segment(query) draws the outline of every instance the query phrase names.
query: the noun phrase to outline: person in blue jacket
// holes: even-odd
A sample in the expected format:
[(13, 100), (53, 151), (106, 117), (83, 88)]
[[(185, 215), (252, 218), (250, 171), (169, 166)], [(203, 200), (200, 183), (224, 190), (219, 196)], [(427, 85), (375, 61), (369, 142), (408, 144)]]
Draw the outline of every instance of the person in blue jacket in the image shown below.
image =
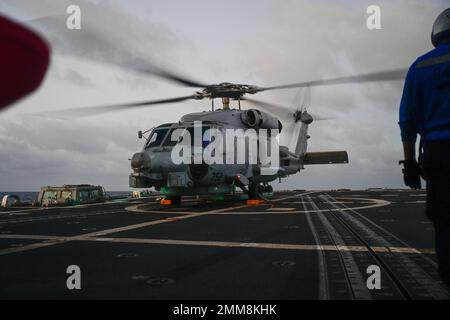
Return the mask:
[[(420, 57), (413, 63), (408, 72), (405, 82), (400, 108), (399, 122), (404, 152), (403, 169), (404, 181), (406, 185), (414, 189), (421, 189), (421, 175), (426, 181), (427, 199), (426, 214), (432, 220), (435, 230), (435, 245), (441, 279), (450, 286), (450, 7), (439, 15), (434, 23), (431, 38), (435, 49)], [(419, 149), (419, 164), (416, 160), (416, 145), (417, 133), (421, 138)]]

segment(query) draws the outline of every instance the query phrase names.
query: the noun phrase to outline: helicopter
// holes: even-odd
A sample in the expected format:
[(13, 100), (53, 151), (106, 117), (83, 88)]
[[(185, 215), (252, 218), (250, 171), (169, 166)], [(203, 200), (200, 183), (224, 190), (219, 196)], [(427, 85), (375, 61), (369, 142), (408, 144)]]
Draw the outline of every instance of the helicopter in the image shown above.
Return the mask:
[[(157, 69), (146, 72), (188, 87), (196, 87), (202, 89), (187, 96), (114, 105), (64, 110), (64, 115), (86, 115), (133, 108), (178, 103), (189, 100), (211, 99), (211, 108), (207, 111), (186, 114), (176, 122), (163, 124), (144, 132), (139, 131), (137, 136), (145, 141), (142, 150), (133, 155), (130, 162), (132, 171), (129, 177), (129, 187), (134, 188), (155, 188), (163, 197), (161, 204), (179, 204), (183, 196), (209, 197), (214, 199), (232, 197), (240, 194), (247, 195), (250, 200), (264, 199), (274, 193), (270, 182), (298, 173), (308, 165), (345, 164), (349, 162), (347, 151), (308, 152), (308, 127), (317, 118), (308, 112), (306, 103), (300, 103), (294, 109), (246, 97), (263, 91), (301, 88), (308, 89), (312, 87), (354, 83), (403, 80), (407, 70), (400, 69), (343, 77), (266, 87), (244, 84), (238, 84), (226, 82), (210, 85), (198, 82), (163, 70)], [(285, 122), (294, 134), (293, 139), (295, 147), (291, 151), (288, 146), (280, 145), (272, 155), (277, 157), (277, 167), (268, 174), (262, 172), (264, 166), (258, 156), (256, 162), (245, 161), (241, 163), (215, 163), (209, 164), (204, 161), (189, 163), (173, 163), (173, 150), (182, 143), (194, 145), (193, 139), (184, 137), (183, 133), (194, 133), (197, 122), (201, 124), (200, 152), (209, 146), (211, 139), (205, 141), (204, 136), (208, 130), (214, 129), (222, 132), (229, 129), (254, 130), (274, 130), (277, 138), (283, 129), (283, 124), (279, 117), (286, 118)], [(252, 104), (255, 108), (242, 110), (241, 106), (242, 102)], [(214, 104), (215, 99), (222, 99), (222, 108), (217, 108)], [(188, 158), (195, 157), (196, 147), (189, 150)], [(230, 108), (230, 101), (237, 101), (237, 108)], [(175, 131), (182, 132), (175, 140), (172, 136)], [(239, 149), (234, 145), (231, 150), (235, 152)]]

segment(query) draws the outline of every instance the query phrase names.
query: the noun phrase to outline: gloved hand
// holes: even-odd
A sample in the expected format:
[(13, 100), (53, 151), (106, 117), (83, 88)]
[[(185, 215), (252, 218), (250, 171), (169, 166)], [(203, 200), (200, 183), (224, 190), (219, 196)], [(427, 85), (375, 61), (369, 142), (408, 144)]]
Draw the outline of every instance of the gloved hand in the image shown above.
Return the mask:
[(408, 186), (413, 189), (421, 189), (420, 167), (419, 166), (416, 160), (402, 160), (404, 161), (399, 161), (399, 164), (403, 164), (404, 167), (402, 171), (404, 178), (404, 182), (406, 186)]

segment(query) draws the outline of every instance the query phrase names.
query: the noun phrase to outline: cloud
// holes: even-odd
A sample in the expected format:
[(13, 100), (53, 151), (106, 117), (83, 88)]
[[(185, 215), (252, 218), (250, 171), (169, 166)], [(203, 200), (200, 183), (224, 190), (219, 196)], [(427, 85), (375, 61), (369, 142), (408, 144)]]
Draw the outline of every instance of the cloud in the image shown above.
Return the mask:
[(66, 68), (60, 68), (56, 70), (55, 71), (56, 67), (52, 69), (52, 76), (60, 80), (69, 82), (75, 84), (79, 86), (94, 86), (94, 84), (88, 77), (76, 70), (69, 67), (64, 67)]
[(4, 124), (0, 127), (0, 144), (1, 148), (0, 159), (0, 171), (2, 178), (0, 182), (0, 190), (15, 190), (26, 188), (37, 188), (41, 185), (56, 183), (102, 183), (113, 188), (123, 189), (127, 184), (127, 177), (130, 171), (128, 158), (141, 147), (137, 141), (135, 132), (124, 124), (114, 123), (115, 131), (109, 130), (107, 125), (103, 126), (94, 126), (90, 120), (82, 124), (64, 121), (57, 121), (37, 118), (32, 121), (21, 121)]
[[(434, 18), (448, 5), (446, 1), (419, 1), (413, 0), (377, 1), (381, 8), (382, 30), (369, 31), (365, 26), (369, 1), (302, 1), (298, 0), (236, 1), (231, 5), (216, 1), (199, 1), (198, 7), (183, 2), (149, 1), (1, 0), (17, 20), (35, 20), (32, 24), (49, 39), (54, 49), (53, 65), (45, 84), (36, 94), (0, 115), (0, 190), (14, 189), (33, 190), (42, 185), (80, 182), (102, 184), (111, 189), (126, 189), (130, 170), (128, 158), (142, 147), (135, 132), (165, 122), (177, 121), (183, 114), (209, 108), (209, 102), (196, 102), (131, 111), (85, 119), (64, 122), (53, 120), (24, 117), (20, 110), (37, 111), (150, 99), (189, 94), (190, 89), (154, 84), (144, 77), (120, 72), (111, 65), (126, 69), (152, 68), (156, 65), (214, 82), (231, 81), (265, 86), (369, 72), (409, 66), (420, 55), (431, 49), (429, 36)], [(311, 166), (301, 173), (283, 181), (277, 188), (313, 188), (386, 186), (398, 187), (403, 184), (397, 160), (402, 156), (397, 117), (403, 82), (332, 86), (312, 89), (310, 112), (335, 119), (313, 123), (310, 128), (309, 151), (348, 150), (351, 164), (331, 166)], [(68, 4), (80, 4), (83, 16), (82, 32), (69, 32), (60, 17), (53, 19), (35, 19), (63, 14)], [(259, 94), (258, 99), (290, 106), (296, 90), (281, 90)], [(235, 10), (244, 5), (246, 10)]]
[[(418, 57), (432, 48), (429, 37), (434, 19), (448, 4), (441, 1), (428, 2), (414, 1), (377, 1), (381, 8), (382, 30), (367, 30), (365, 22), (367, 17), (365, 10), (372, 3), (368, 1), (284, 1), (280, 3), (271, 2), (271, 14), (266, 21), (263, 37), (254, 37), (253, 41), (246, 42), (249, 66), (262, 77), (262, 84), (285, 83), (319, 79), (407, 67)], [(350, 164), (345, 166), (309, 167), (299, 175), (291, 178), (278, 188), (301, 186), (326, 188), (340, 185), (353, 187), (380, 186), (398, 187), (403, 185), (397, 161), (402, 156), (398, 125), (398, 109), (403, 85), (402, 81), (381, 83), (333, 86), (313, 89), (310, 111), (326, 116), (333, 113), (337, 117), (331, 121), (315, 122), (310, 127), (310, 150), (349, 150)], [(266, 99), (287, 104), (292, 95), (282, 91), (266, 93)]]
[[(51, 45), (54, 52), (100, 63), (113, 65), (136, 72), (154, 71), (158, 66), (170, 64), (176, 57), (171, 49), (178, 45), (178, 38), (170, 29), (143, 19), (135, 15), (129, 14), (118, 2), (79, 0), (63, 0), (59, 1), (51, 0), (36, 1), (24, 0), (16, 0), (10, 1), (6, 0), (6, 3), (13, 7), (24, 17), (32, 17), (27, 19), (22, 18), (26, 24), (44, 35)], [(81, 11), (81, 30), (71, 30), (66, 27), (66, 22), (69, 16), (65, 11), (69, 6), (74, 4), (79, 6)]]

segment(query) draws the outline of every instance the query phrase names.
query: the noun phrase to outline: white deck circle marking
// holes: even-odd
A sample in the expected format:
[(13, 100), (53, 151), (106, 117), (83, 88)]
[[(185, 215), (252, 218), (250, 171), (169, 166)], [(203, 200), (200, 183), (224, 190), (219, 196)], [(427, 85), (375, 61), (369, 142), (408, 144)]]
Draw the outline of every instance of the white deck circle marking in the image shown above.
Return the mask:
[[(234, 213), (232, 207), (229, 211), (223, 212), (216, 212), (206, 213), (209, 215), (241, 215), (264, 214), (282, 214), (303, 213), (308, 212), (312, 213), (317, 212), (328, 212), (328, 209), (302, 210), (292, 210), (286, 211), (284, 208), (277, 212), (277, 211), (235, 211)], [(389, 206), (392, 202), (386, 200), (378, 199), (362, 198), (358, 198), (358, 200), (362, 200), (361, 204), (368, 204), (364, 206), (360, 206), (345, 208), (333, 209), (336, 211), (361, 210), (380, 207)], [(192, 212), (180, 211), (169, 211), (147, 210), (139, 208), (149, 204), (142, 204), (140, 205), (125, 207), (125, 211), (142, 213), (163, 214), (165, 213), (170, 214), (179, 214), (181, 215), (192, 214)], [(344, 200), (356, 200), (348, 197), (340, 197), (335, 199)], [(271, 208), (265, 210), (271, 210)], [(293, 202), (289, 202), (290, 204)]]

